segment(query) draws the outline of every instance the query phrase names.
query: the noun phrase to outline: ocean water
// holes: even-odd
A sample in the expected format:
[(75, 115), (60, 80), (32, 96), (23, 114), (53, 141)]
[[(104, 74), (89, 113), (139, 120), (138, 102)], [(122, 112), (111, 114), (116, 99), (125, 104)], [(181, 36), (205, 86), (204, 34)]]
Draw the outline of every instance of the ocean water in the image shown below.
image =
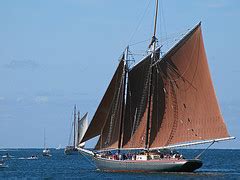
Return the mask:
[[(7, 152), (14, 157), (6, 160), (7, 168), (0, 168), (0, 179), (126, 179), (176, 179), (240, 179), (240, 150), (225, 150), (211, 149), (206, 151), (201, 158), (203, 162), (203, 165), (200, 169), (193, 173), (118, 173), (102, 172), (96, 169), (93, 163), (81, 155), (64, 155), (63, 149), (59, 150), (51, 149), (52, 157), (42, 157), (41, 155), (42, 149), (7, 149), (5, 150), (0, 150), (0, 156), (5, 155)], [(187, 157), (192, 158), (201, 152), (201, 150), (190, 149), (186, 150), (178, 150)], [(38, 155), (38, 159), (29, 159), (27, 158), (33, 155)]]

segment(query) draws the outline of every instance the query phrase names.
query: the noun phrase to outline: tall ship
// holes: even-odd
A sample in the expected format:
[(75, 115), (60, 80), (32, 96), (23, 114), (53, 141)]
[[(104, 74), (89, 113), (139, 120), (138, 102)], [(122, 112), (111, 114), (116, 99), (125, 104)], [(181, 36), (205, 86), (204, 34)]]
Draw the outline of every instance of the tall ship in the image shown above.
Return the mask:
[[(78, 149), (76, 148), (83, 148), (85, 146), (85, 142), (81, 142), (84, 135), (88, 127), (88, 122), (87, 117), (88, 113), (86, 113), (81, 119), (80, 115), (80, 111), (79, 110), (77, 114), (76, 106), (75, 104), (74, 109), (74, 113), (73, 128), (73, 140), (72, 145), (68, 145), (64, 150), (64, 153), (67, 155), (71, 155), (78, 154)], [(70, 138), (71, 140), (71, 136), (70, 134)]]
[(99, 140), (93, 150), (78, 148), (83, 155), (89, 156), (94, 162), (98, 169), (105, 171), (117, 171), (172, 172), (192, 172), (201, 167), (203, 163), (200, 158), (202, 153), (192, 159), (186, 159), (183, 154), (176, 152), (175, 149), (182, 147), (208, 143), (210, 144), (206, 149), (216, 142), (234, 139), (229, 134), (220, 111), (210, 74), (202, 36), (201, 23), (198, 24), (165, 54), (161, 56), (161, 47), (157, 46), (156, 28), (158, 12), (158, 0), (156, 0), (156, 8), (154, 22), (154, 31), (151, 42), (149, 46), (149, 54), (131, 68), (128, 65), (128, 56), (129, 50), (127, 48), (119, 62), (118, 66), (98, 107), (81, 142), (87, 141), (95, 137), (99, 136)]

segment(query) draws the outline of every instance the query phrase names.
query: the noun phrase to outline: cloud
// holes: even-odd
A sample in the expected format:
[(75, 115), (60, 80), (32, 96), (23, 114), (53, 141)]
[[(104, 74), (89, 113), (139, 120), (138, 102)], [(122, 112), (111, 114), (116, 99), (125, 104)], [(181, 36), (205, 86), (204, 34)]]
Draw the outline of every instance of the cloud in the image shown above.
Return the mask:
[(5, 67), (11, 69), (35, 69), (39, 67), (39, 64), (32, 60), (14, 60), (10, 61), (10, 63), (6, 64)]
[(211, 8), (218, 9), (216, 8), (221, 8), (225, 7), (225, 3), (221, 2), (215, 2), (217, 3), (212, 3), (208, 4), (208, 7)]
[(219, 8), (223, 8), (227, 6), (228, 6), (229, 2), (228, 4), (228, 0), (208, 0), (207, 2), (206, 0), (207, 6), (208, 8), (219, 9)]
[(39, 104), (46, 103), (50, 100), (49, 99), (48, 96), (36, 96), (34, 100), (35, 102)]
[(7, 121), (11, 119), (14, 119), (16, 117), (14, 115), (10, 114), (0, 114), (0, 121)]

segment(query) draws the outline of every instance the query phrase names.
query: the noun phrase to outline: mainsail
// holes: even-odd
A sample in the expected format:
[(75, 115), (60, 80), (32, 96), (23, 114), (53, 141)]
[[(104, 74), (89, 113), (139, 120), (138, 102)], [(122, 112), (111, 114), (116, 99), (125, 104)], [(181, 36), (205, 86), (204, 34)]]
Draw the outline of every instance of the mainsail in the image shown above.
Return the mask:
[[(128, 72), (128, 76), (126, 98), (122, 98), (125, 89), (123, 87), (124, 62), (121, 60), (119, 65), (100, 104), (88, 129), (82, 141), (83, 142), (92, 138), (98, 135), (101, 135), (95, 149), (100, 149), (119, 148), (117, 145), (122, 138), (121, 148), (146, 148), (147, 141), (147, 148), (160, 148), (181, 143), (197, 141), (204, 141), (219, 138), (224, 138), (229, 137), (216, 97), (210, 74), (203, 42), (201, 27), (200, 23), (167, 53), (162, 58), (156, 57), (156, 51), (154, 61), (152, 61), (153, 56), (150, 55), (145, 58)], [(148, 89), (151, 71), (151, 91)], [(151, 120), (147, 121), (148, 112)], [(121, 122), (123, 129), (119, 131)], [(149, 125), (149, 131), (145, 128)], [(124, 110), (123, 114), (120, 113)]]
[(83, 146), (85, 145), (84, 141), (83, 143), (80, 143), (84, 135), (85, 134), (88, 127), (88, 118), (87, 120), (88, 113), (86, 113), (80, 120), (80, 115), (78, 115), (79, 119), (78, 120), (78, 132), (77, 130), (78, 134), (77, 139), (78, 146), (82, 147)]
[[(206, 140), (227, 137), (229, 136), (218, 105), (209, 70), (202, 37), (201, 28), (201, 24), (199, 24), (161, 59), (153, 64), (153, 80), (152, 111), (152, 115), (150, 129), (150, 139), (149, 146), (150, 148), (166, 146), (185, 142)], [(141, 143), (134, 141), (135, 136), (132, 136), (133, 141), (129, 140), (130, 144), (126, 143), (125, 147), (139, 148), (144, 146)], [(143, 139), (145, 138), (144, 126), (139, 125), (139, 126), (135, 134), (140, 133)], [(142, 115), (143, 119), (141, 120), (146, 122), (146, 118)], [(138, 89), (133, 89), (131, 93), (132, 94)]]

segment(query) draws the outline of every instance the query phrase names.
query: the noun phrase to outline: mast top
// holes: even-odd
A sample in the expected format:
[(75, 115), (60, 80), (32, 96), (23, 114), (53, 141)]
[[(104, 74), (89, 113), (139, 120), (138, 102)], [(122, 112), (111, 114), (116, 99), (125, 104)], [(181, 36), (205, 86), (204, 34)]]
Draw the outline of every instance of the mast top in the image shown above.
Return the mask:
[(153, 47), (153, 52), (155, 52), (156, 46), (157, 37), (156, 39), (157, 24), (158, 10), (158, 0), (156, 0), (156, 7), (155, 11), (154, 24), (154, 30), (152, 38), (150, 43), (149, 48)]

